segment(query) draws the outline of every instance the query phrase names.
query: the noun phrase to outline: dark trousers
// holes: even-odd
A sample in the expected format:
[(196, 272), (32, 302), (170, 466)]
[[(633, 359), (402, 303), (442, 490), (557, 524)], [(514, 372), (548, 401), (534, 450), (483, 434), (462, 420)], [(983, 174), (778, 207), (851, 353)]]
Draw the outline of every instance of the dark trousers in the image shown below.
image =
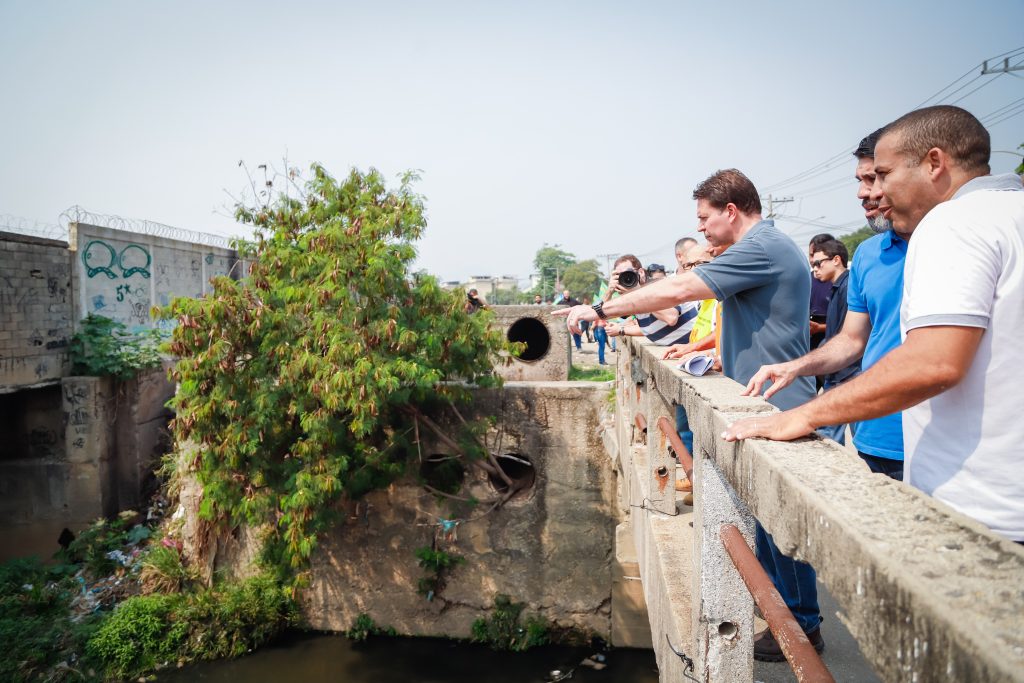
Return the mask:
[(816, 572), (810, 564), (796, 561), (782, 554), (770, 536), (758, 521), (755, 532), (757, 557), (787, 606), (805, 633), (810, 633), (820, 626), (821, 617), (817, 599)]
[(875, 456), (858, 451), (858, 455), (863, 459), (872, 472), (883, 474), (898, 481), (903, 481), (903, 468), (904, 464), (903, 460), (897, 460)]

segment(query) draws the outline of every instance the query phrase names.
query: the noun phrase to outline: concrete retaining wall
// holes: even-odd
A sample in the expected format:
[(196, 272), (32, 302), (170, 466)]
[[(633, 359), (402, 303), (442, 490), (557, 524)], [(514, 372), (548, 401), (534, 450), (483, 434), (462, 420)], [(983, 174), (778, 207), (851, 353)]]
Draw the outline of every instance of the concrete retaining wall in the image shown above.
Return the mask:
[(0, 394), (11, 392), (23, 387), (34, 387), (57, 383), (68, 370), (67, 349), (72, 332), (71, 276), (66, 242), (0, 232)]
[[(595, 383), (508, 383), (502, 388), (477, 393), (470, 412), (475, 416), (496, 416), (499, 423), (487, 442), (499, 453), (518, 453), (531, 461), (537, 477), (531, 490), (487, 516), (479, 509), (457, 526), (457, 539), (445, 540), (437, 521), (449, 515), (430, 493), (409, 479), (372, 494), (357, 505), (347, 506), (345, 522), (328, 534), (315, 557), (304, 613), (312, 628), (338, 630), (349, 629), (359, 613), (368, 613), (376, 623), (395, 627), (402, 634), (468, 636), (472, 622), (492, 610), (494, 596), (500, 592), (528, 605), (527, 609), (561, 625), (583, 628), (609, 638), (614, 535), (614, 482), (596, 425), (609, 388)], [(429, 546), (436, 540), (440, 547), (466, 557), (466, 563), (452, 570), (447, 586), (430, 602), (417, 592), (417, 581), (424, 575), (413, 552), (418, 547)], [(482, 500), (493, 497), (494, 490), (484, 477), (467, 482), (468, 492)], [(424, 456), (445, 450), (424, 448)]]

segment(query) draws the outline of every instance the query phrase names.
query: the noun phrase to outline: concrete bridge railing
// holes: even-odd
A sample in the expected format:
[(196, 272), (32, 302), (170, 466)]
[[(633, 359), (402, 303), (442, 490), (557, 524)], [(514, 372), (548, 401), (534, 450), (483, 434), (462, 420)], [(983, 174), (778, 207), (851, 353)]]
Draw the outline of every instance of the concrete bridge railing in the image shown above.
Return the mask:
[[(870, 473), (856, 455), (832, 442), (812, 437), (788, 444), (757, 440), (727, 444), (719, 436), (728, 423), (744, 415), (776, 410), (760, 398), (740, 397), (740, 385), (720, 375), (691, 377), (660, 358), (662, 349), (632, 338), (619, 348), (615, 434), (605, 439), (620, 476), (620, 502), (631, 526), (662, 681), (695, 680), (725, 682), (752, 680), (753, 603), (748, 592), (723, 547), (719, 535), (722, 524), (735, 524), (752, 545), (755, 516), (785, 553), (812, 564), (843, 612), (839, 615), (880, 677), (889, 681), (1024, 681), (1024, 549), (907, 485)], [(675, 405), (685, 406), (694, 436), (694, 507), (683, 505), (674, 488), (675, 466), (664, 437), (655, 426), (661, 415), (674, 420)], [(635, 414), (643, 414), (649, 429), (645, 435)]]

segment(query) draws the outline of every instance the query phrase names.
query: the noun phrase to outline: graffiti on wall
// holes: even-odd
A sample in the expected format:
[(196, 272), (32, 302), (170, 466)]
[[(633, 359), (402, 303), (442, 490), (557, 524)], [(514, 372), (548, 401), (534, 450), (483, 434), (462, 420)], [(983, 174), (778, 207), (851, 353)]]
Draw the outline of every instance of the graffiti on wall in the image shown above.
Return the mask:
[(82, 262), (86, 269), (87, 277), (92, 278), (102, 274), (111, 279), (123, 278), (127, 279), (137, 274), (146, 279), (152, 277), (149, 270), (152, 260), (150, 252), (144, 247), (137, 244), (129, 244), (118, 252), (114, 247), (102, 240), (92, 240), (86, 246), (81, 255)]

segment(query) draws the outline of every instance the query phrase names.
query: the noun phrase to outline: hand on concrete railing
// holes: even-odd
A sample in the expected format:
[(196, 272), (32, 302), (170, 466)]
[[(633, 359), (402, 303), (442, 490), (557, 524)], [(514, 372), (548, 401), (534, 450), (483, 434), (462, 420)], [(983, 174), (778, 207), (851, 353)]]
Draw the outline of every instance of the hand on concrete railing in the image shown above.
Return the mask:
[(789, 441), (807, 435), (814, 431), (815, 427), (803, 417), (799, 409), (769, 415), (746, 418), (731, 423), (721, 435), (725, 441), (735, 441), (750, 438), (761, 437), (778, 441)]
[(768, 381), (772, 382), (771, 386), (764, 392), (764, 398), (767, 399), (790, 384), (800, 376), (792, 363), (780, 363), (782, 364), (764, 365), (758, 370), (749, 381), (741, 395), (748, 396), (756, 396), (760, 394), (764, 385)]

